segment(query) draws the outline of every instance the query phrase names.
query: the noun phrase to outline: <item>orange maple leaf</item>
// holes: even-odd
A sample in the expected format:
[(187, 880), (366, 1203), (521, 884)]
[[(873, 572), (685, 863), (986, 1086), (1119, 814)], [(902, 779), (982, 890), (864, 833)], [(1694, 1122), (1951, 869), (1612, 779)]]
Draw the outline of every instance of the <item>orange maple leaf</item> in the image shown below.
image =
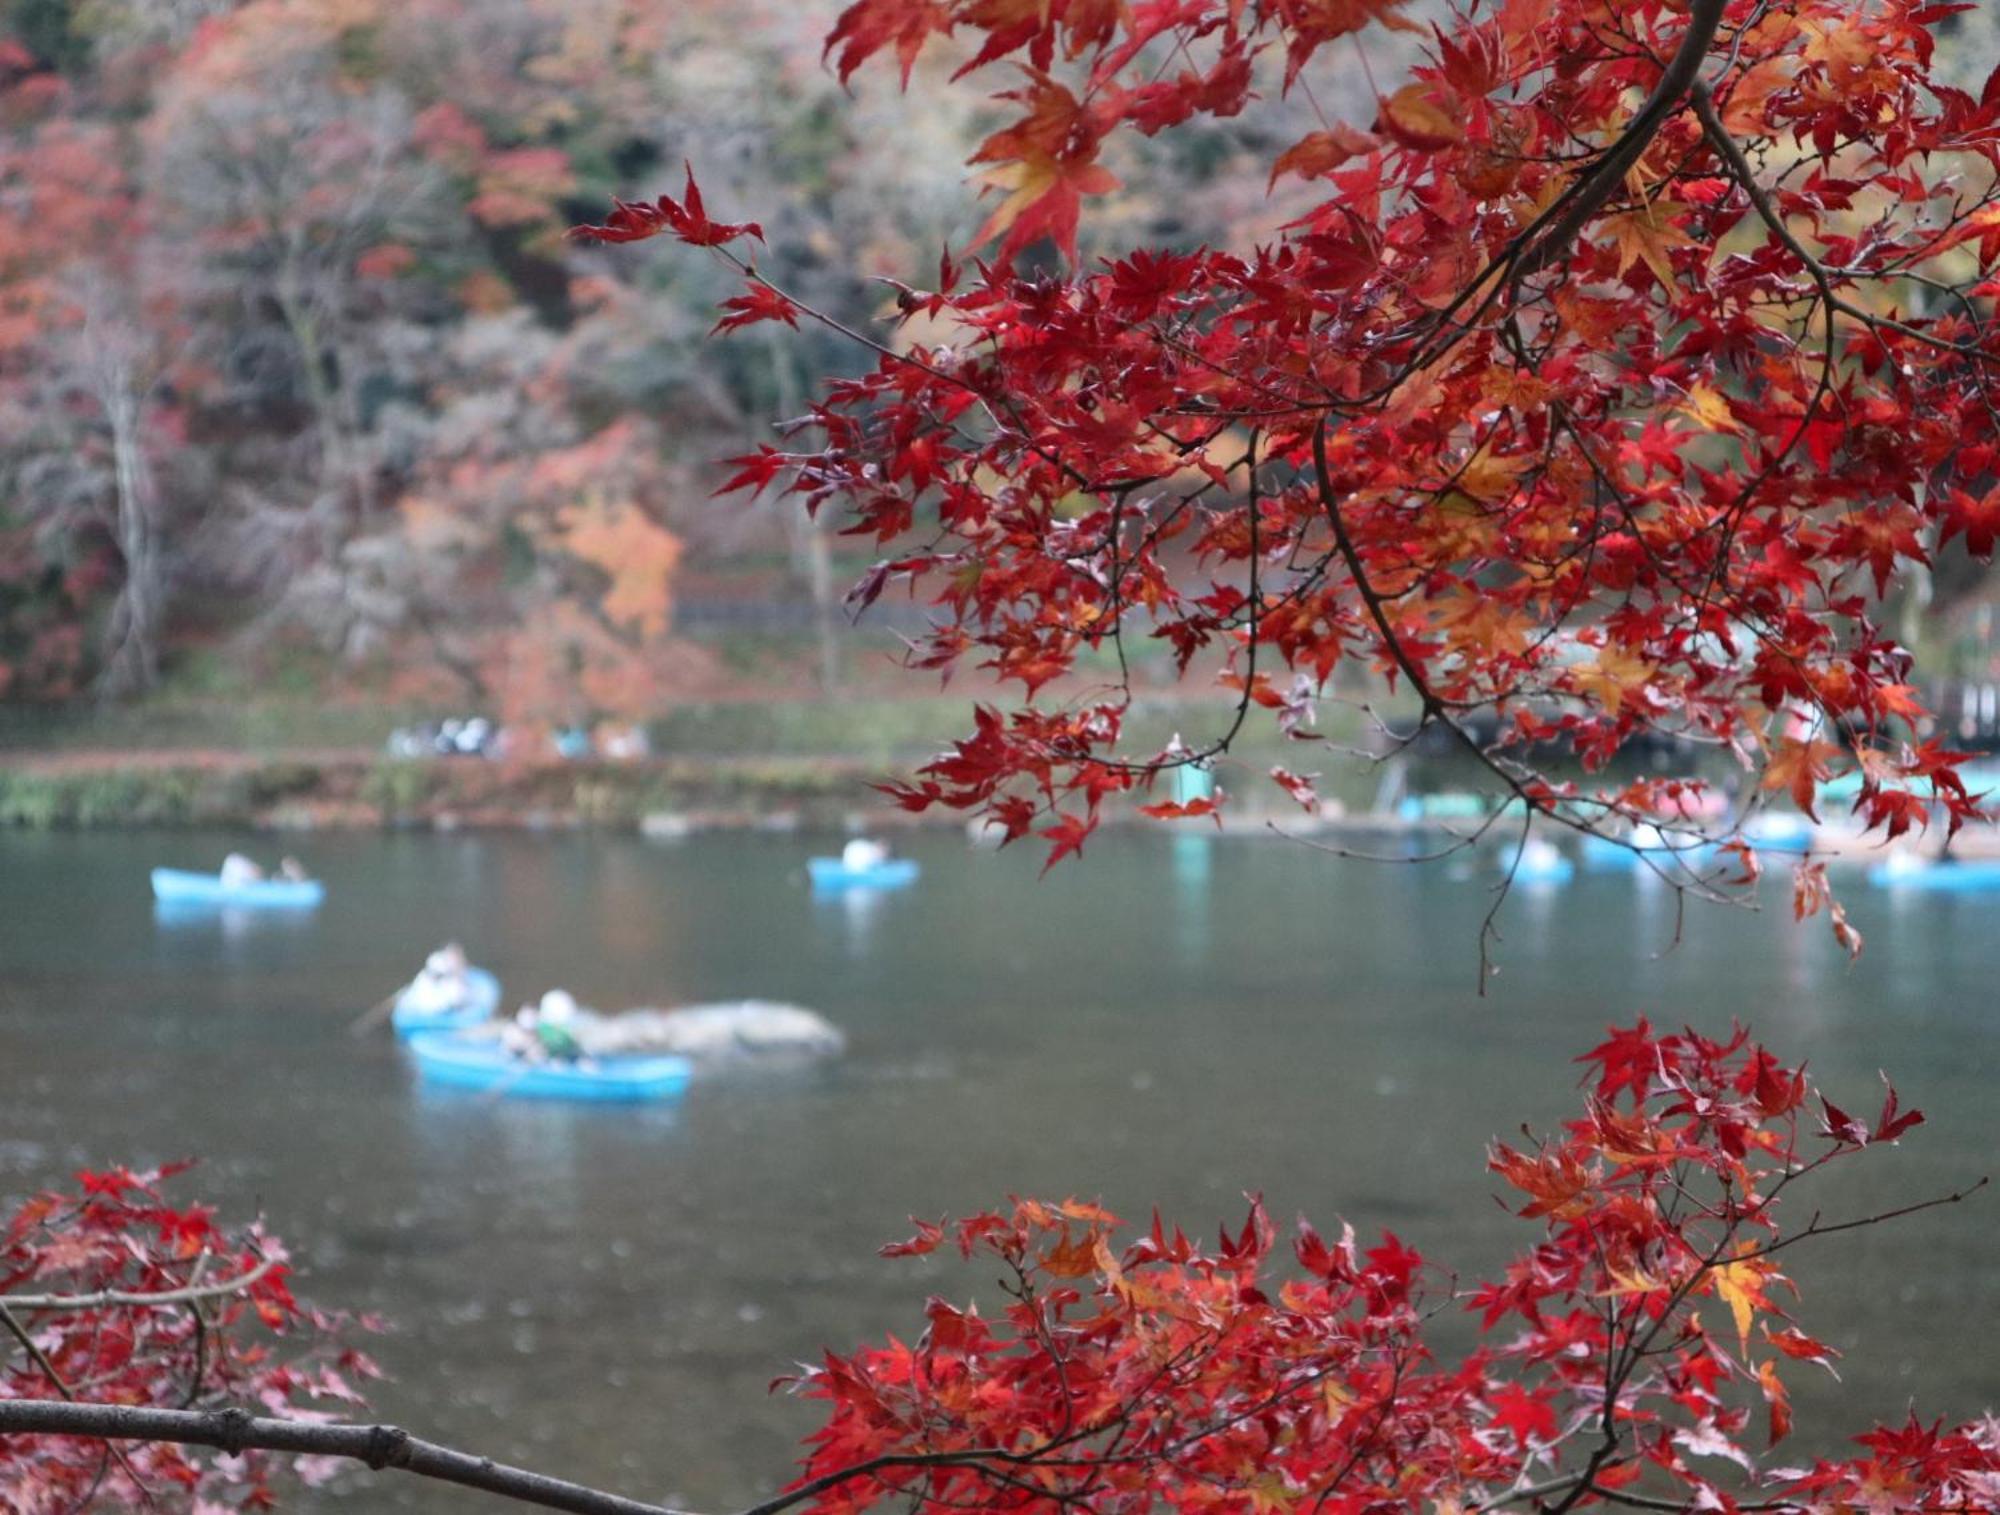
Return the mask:
[(1464, 128), (1439, 102), (1429, 85), (1413, 82), (1380, 101), (1379, 126), (1403, 147), (1424, 151), (1435, 151), (1462, 141)]
[(1791, 738), (1780, 740), (1778, 749), (1768, 760), (1760, 782), (1761, 787), (1768, 790), (1787, 789), (1801, 811), (1814, 820), (1819, 820), (1814, 807), (1817, 785), (1832, 774), (1826, 760), (1839, 756), (1841, 751), (1838, 745), (1811, 739), (1801, 741)]
[(1330, 129), (1311, 133), (1280, 154), (1273, 165), (1267, 186), (1274, 185), (1277, 178), (1288, 172), (1309, 179), (1320, 176), (1352, 158), (1382, 147), (1381, 140), (1371, 133), (1342, 122), (1336, 122)]
[(1571, 671), (1572, 683), (1582, 692), (1590, 696), (1612, 716), (1620, 716), (1628, 710), (1643, 711), (1649, 703), (1649, 689), (1657, 671), (1648, 660), (1616, 647), (1600, 648), (1593, 662), (1579, 665)]
[(1675, 202), (1663, 200), (1650, 203), (1640, 208), (1607, 216), (1602, 225), (1612, 234), (1619, 251), (1619, 270), (1622, 275), (1636, 262), (1644, 261), (1663, 287), (1672, 288), (1675, 280), (1670, 254), (1673, 248), (1695, 245), (1694, 240), (1677, 227), (1678, 218), (1685, 213), (1686, 207)]
[(1738, 1330), (1741, 1349), (1747, 1352), (1751, 1327), (1759, 1310), (1770, 1310), (1772, 1306), (1766, 1294), (1766, 1283), (1783, 1280), (1772, 1263), (1754, 1256), (1745, 1256), (1714, 1267), (1712, 1274), (1714, 1292), (1728, 1307)]
[(1012, 125), (988, 137), (971, 161), (1002, 164), (980, 176), (984, 185), (1009, 191), (975, 235), (976, 244), (1002, 237), (999, 257), (1003, 262), (1044, 236), (1053, 241), (1071, 263), (1077, 262), (1076, 234), (1083, 195), (1110, 193), (1121, 182), (1095, 160), (1103, 128), (1067, 87), (1032, 69), (1029, 88), (1006, 96), (1026, 102), (1028, 113)]

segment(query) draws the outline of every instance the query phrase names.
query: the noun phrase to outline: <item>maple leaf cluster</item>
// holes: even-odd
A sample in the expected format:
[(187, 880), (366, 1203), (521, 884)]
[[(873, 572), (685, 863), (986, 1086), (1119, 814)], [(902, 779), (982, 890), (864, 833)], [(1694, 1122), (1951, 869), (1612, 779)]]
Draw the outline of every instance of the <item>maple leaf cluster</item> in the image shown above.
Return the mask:
[[(938, 614), (911, 663), (945, 672), (971, 658), (1024, 696), (893, 794), (907, 806), (975, 809), (1070, 852), (1090, 833), (1104, 797), (1150, 786), (1163, 766), (1221, 756), (1253, 706), (1275, 707), (1293, 738), (1315, 738), (1298, 716), (1347, 668), (1397, 685), (1533, 813), (1607, 833), (1659, 815), (1657, 786), (1589, 779), (1637, 736), (1653, 733), (1731, 752), (1753, 775), (1747, 794), (1787, 792), (1809, 813), (1824, 778), (1858, 768), (1860, 823), (1885, 835), (1982, 815), (1948, 751), (1926, 743), (1908, 655), (1880, 625), (1884, 593), (1953, 537), (1984, 556), (1995, 542), (1992, 311), (2000, 246), (2000, 74), (1975, 98), (1934, 76), (1935, 26), (1964, 6), (1761, 0), (1498, 0), (1459, 8), (1370, 121), (1332, 122), (1271, 154), (1270, 175), (1303, 178), (1313, 201), (1275, 236), (1254, 245), (1076, 255), (1084, 208), (1117, 186), (1104, 158), (1115, 139), (1235, 116), (1258, 94), (1307, 89), (1330, 44), (1378, 26), (1416, 31), (1397, 0), (855, 0), (827, 40), (842, 79), (886, 52), (909, 74), (927, 48), (954, 48), (959, 77), (1010, 66), (1009, 119), (973, 154), (997, 200), (978, 236), (991, 261), (943, 260), (934, 289), (903, 288), (898, 305), (922, 330), (878, 344), (873, 371), (832, 384), (787, 446), (740, 458), (728, 488), (779, 488), (892, 550), (856, 590), (857, 607), (896, 585), (927, 596)], [(1221, 664), (1238, 700), (1226, 731), (1179, 754), (1128, 751), (1122, 741), (1134, 655), (1151, 643), (1182, 670)], [(689, 194), (587, 235), (677, 235), (714, 249), (750, 228), (712, 222)], [(751, 283), (721, 325), (801, 314), (746, 263)], [(1064, 256), (1062, 270), (1022, 256), (1043, 242)]]
[[(1492, 1147), (1489, 1163), (1540, 1236), (1496, 1280), (1460, 1290), (1393, 1232), (1365, 1247), (1347, 1225), (1332, 1239), (1300, 1222), (1287, 1267), (1262, 1204), (1208, 1249), (1158, 1219), (1133, 1239), (1097, 1204), (1026, 1201), (955, 1222), (927, 1222), (884, 1254), (910, 1257), (949, 1248), (999, 1268), (1006, 1305), (992, 1316), (933, 1297), (920, 1336), (825, 1359), (795, 1384), (828, 1409), (792, 1492), (829, 1515), (889, 1504), (908, 1510), (1327, 1512), (1562, 1510), (1592, 1504), (1714, 1511), (1988, 1510), (2000, 1496), (2000, 1435), (1986, 1425), (1881, 1428), (1860, 1438), (1866, 1456), (1773, 1468), (1764, 1453), (1791, 1431), (1790, 1382), (1801, 1371), (1829, 1370), (1838, 1353), (1794, 1324), (1781, 1252), (1845, 1223), (1780, 1224), (1781, 1199), (1821, 1168), (1897, 1138), (1923, 1119), (1889, 1093), (1873, 1122), (1816, 1098), (1804, 1075), (1746, 1039), (1659, 1032), (1640, 1019), (1590, 1051), (1584, 1112), (1545, 1140)], [(1486, 1342), (1459, 1361), (1442, 1361), (1425, 1343), (1428, 1322), (1454, 1307), (1478, 1314)]]
[[(43, 1191), (19, 1203), (0, 1228), (0, 1399), (85, 1399), (100, 1403), (198, 1408), (245, 1404), (295, 1419), (333, 1419), (324, 1406), (361, 1404), (358, 1386), (379, 1374), (368, 1357), (337, 1340), (344, 1322), (301, 1305), (291, 1292), (286, 1249), (260, 1227), (225, 1229), (206, 1206), (170, 1203), (162, 1184), (180, 1170), (80, 1172), (75, 1191)], [(234, 1457), (148, 1441), (112, 1453), (104, 1443), (64, 1438), (0, 1438), (0, 1508), (32, 1512), (83, 1508), (93, 1502), (152, 1509), (168, 1494), (199, 1509), (266, 1508), (273, 1502), (273, 1459), (251, 1450)], [(320, 1472), (308, 1458), (296, 1470), (310, 1479)]]

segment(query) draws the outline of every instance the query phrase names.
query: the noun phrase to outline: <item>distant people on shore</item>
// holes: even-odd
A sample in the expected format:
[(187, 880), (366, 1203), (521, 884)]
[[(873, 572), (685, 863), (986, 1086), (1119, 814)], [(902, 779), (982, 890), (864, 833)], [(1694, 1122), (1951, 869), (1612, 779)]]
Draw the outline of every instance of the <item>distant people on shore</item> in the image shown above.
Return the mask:
[(595, 746), (597, 754), (610, 761), (623, 762), (642, 760), (651, 756), (651, 745), (645, 727), (637, 722), (616, 723), (607, 721), (599, 723), (595, 733)]
[(494, 723), (482, 715), (466, 718), (450, 718), (437, 722), (397, 728), (391, 734), (386, 745), (391, 756), (410, 758), (440, 756), (495, 756), (499, 731)]
[(399, 758), (474, 757), (502, 760), (523, 756), (554, 756), (568, 762), (598, 758), (623, 762), (643, 760), (652, 755), (651, 741), (643, 723), (575, 720), (553, 726), (501, 726), (485, 717), (452, 718), (394, 729), (385, 745), (390, 756)]

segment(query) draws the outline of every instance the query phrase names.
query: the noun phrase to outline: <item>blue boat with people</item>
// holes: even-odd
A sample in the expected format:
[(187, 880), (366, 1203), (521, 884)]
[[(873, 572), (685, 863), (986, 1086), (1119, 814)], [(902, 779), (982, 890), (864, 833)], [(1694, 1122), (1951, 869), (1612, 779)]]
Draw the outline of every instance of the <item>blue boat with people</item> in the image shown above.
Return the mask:
[(848, 842), (838, 857), (816, 856), (808, 860), (808, 871), (812, 887), (817, 891), (833, 891), (858, 888), (879, 890), (904, 887), (914, 882), (920, 874), (920, 867), (914, 860), (894, 857), (882, 843), (856, 838)]
[(595, 1102), (635, 1102), (667, 1100), (683, 1094), (692, 1076), (692, 1064), (686, 1057), (666, 1054), (641, 1054), (540, 1061), (518, 1056), (497, 1038), (460, 1032), (425, 1032), (411, 1037), (407, 1043), (421, 1077), (430, 1084), (481, 1091), (496, 1096)]
[(294, 910), (315, 908), (323, 902), (326, 888), (318, 879), (278, 877), (225, 879), (223, 875), (168, 868), (156, 868), (151, 871), (151, 885), (156, 900), (163, 905), (231, 907)]

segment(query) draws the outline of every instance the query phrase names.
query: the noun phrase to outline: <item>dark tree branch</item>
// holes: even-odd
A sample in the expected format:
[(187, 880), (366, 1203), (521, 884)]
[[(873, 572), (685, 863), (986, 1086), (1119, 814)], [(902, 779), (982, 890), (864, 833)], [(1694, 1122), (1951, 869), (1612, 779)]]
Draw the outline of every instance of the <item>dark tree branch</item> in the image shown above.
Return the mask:
[(95, 1403), (0, 1399), (0, 1435), (64, 1436), (119, 1441), (165, 1442), (213, 1447), (235, 1455), (250, 1449), (349, 1458), (377, 1470), (393, 1469), (494, 1494), (526, 1504), (584, 1515), (686, 1515), (669, 1507), (641, 1502), (445, 1447), (387, 1425), (317, 1424), (254, 1416), (235, 1408), (206, 1411), (162, 1409)]
[(1696, 0), (1689, 8), (1687, 30), (1651, 94), (1611, 147), (1604, 152), (1570, 194), (1564, 214), (1522, 251), (1511, 273), (1512, 282), (1528, 277), (1563, 255), (1623, 181), (1667, 121), (1699, 83), (1699, 76), (1724, 14), (1725, 0)]

